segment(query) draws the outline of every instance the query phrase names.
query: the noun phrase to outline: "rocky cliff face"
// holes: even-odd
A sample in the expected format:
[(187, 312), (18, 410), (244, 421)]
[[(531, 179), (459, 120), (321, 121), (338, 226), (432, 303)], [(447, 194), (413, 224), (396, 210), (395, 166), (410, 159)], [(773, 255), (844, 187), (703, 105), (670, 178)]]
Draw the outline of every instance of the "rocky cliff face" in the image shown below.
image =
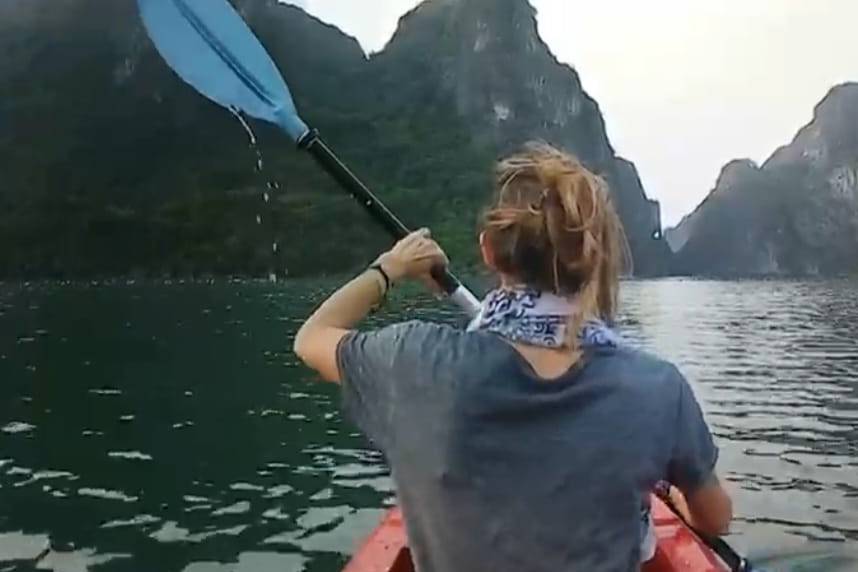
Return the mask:
[[(17, 245), (0, 251), (0, 276), (75, 276), (101, 274), (265, 273), (270, 268), (288, 267), (295, 273), (338, 271), (362, 264), (386, 241), (348, 200), (344, 200), (318, 170), (269, 127), (255, 126), (265, 155), (265, 172), (255, 173), (256, 156), (238, 122), (178, 80), (159, 58), (141, 27), (133, 0), (8, 0), (0, 3), (0, 213), (0, 243)], [(525, 0), (428, 0), (404, 17), (389, 47), (369, 60), (354, 39), (295, 8), (275, 0), (233, 0), (285, 74), (302, 113), (410, 225), (431, 225), (460, 262), (475, 259), (473, 223), (488, 194), (492, 159), (528, 139), (541, 138), (569, 149), (609, 179), (629, 235), (639, 274), (652, 274), (664, 267), (664, 243), (650, 238), (658, 223), (658, 204), (646, 199), (633, 165), (614, 156), (597, 104), (584, 92), (575, 70), (558, 63), (538, 36), (532, 6)], [(261, 201), (273, 181), (284, 188)], [(272, 241), (282, 245), (272, 254)]]
[(538, 34), (535, 9), (525, 0), (427, 0), (401, 19), (398, 30), (384, 51), (375, 58), (374, 65), (400, 83), (417, 83), (423, 98), (451, 100), (457, 114), (477, 141), (490, 144), (500, 152), (506, 152), (529, 140), (540, 139), (574, 152), (590, 167), (606, 177), (615, 195), (619, 212), (628, 231), (638, 274), (653, 274), (660, 271), (667, 259), (667, 246), (653, 237), (661, 230), (659, 204), (647, 198), (634, 165), (616, 155), (608, 140), (602, 115), (597, 104), (585, 91), (575, 70), (559, 62)]
[(749, 161), (737, 161), (726, 166), (714, 189), (703, 203), (676, 228), (668, 232), (671, 245), (678, 250), (675, 270), (682, 273), (730, 275), (811, 275), (849, 273), (858, 270), (858, 83), (835, 86), (816, 108), (812, 122), (801, 130), (791, 144), (778, 149), (760, 168)]

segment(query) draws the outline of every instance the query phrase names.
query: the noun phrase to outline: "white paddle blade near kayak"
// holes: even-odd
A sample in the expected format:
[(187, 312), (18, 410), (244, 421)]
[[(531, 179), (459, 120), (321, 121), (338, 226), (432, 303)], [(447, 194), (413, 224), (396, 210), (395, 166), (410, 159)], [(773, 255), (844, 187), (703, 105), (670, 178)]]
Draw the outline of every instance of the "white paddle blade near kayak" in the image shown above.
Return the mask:
[(224, 107), (239, 110), (255, 118), (280, 126), (296, 143), (309, 132), (309, 128), (299, 116), (286, 83), (275, 64), (254, 34), (229, 2), (218, 0), (138, 0), (138, 6), (145, 28), (161, 56), (180, 77), (207, 98)]

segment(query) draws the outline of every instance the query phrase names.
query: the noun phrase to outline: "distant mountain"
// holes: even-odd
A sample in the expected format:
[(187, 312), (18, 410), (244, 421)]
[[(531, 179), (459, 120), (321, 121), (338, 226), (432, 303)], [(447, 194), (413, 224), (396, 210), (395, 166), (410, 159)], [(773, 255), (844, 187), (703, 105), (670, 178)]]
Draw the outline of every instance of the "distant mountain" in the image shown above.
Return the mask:
[(371, 62), (392, 104), (431, 99), (453, 103), (457, 115), (478, 142), (505, 153), (529, 140), (541, 139), (576, 153), (589, 167), (606, 177), (616, 197), (617, 205), (629, 235), (638, 274), (654, 274), (662, 271), (667, 259), (667, 248), (663, 241), (652, 239), (661, 229), (660, 204), (647, 198), (634, 165), (616, 155), (607, 137), (604, 120), (598, 105), (585, 91), (575, 70), (559, 62), (538, 34), (535, 10), (527, 0), (427, 0), (405, 15), (391, 41)]
[[(254, 124), (263, 154), (264, 171), (256, 173), (257, 158), (239, 122), (183, 84), (162, 62), (142, 29), (133, 0), (6, 0), (0, 4), (0, 54), (0, 98), (0, 277), (121, 275), (260, 274), (288, 269), (295, 275), (334, 272), (361, 266), (388, 241), (318, 169), (270, 127)], [(537, 33), (534, 10), (526, 0), (428, 0), (404, 17), (386, 50), (368, 59), (355, 39), (294, 7), (275, 0), (233, 0), (287, 77), (304, 116), (410, 225), (431, 225), (457, 262), (475, 261), (474, 222), (489, 196), (492, 160), (528, 139), (541, 138), (567, 148), (609, 179), (629, 235), (639, 275), (663, 272), (668, 258), (666, 244), (651, 237), (659, 227), (659, 205), (647, 199), (633, 165), (616, 156), (608, 141), (599, 107), (583, 90), (576, 71), (557, 62)]]
[(698, 208), (667, 234), (668, 241), (677, 252), (674, 270), (681, 273), (721, 275), (826, 275), (858, 272), (858, 83), (848, 83), (833, 88), (817, 106), (811, 123), (803, 128), (791, 143), (779, 149), (760, 167), (748, 160), (732, 162), (724, 168), (714, 190)]

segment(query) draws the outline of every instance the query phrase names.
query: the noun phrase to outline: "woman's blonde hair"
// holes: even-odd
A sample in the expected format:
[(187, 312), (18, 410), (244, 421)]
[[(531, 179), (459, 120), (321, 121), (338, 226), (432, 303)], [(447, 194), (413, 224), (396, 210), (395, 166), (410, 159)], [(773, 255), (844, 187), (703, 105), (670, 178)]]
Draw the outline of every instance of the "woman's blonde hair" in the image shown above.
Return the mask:
[(626, 238), (605, 182), (587, 169), (574, 157), (544, 143), (528, 143), (522, 151), (500, 161), (497, 166), (496, 193), (495, 204), (484, 214), (483, 233), (493, 253), (496, 270), (519, 283), (547, 292), (574, 298), (578, 311), (572, 319), (569, 344), (577, 351), (578, 333), (586, 320), (597, 318), (611, 323), (616, 314), (619, 276), (630, 260)]

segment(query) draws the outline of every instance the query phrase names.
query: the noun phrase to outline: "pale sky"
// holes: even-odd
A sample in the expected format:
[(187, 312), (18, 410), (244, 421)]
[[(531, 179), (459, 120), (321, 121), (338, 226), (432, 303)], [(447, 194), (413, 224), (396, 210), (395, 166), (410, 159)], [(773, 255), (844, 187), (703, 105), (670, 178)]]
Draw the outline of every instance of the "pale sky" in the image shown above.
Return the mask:
[[(813, 106), (837, 83), (858, 80), (858, 0), (531, 0), (538, 11), (539, 31), (558, 59), (578, 69), (585, 90), (598, 101), (606, 121), (609, 137), (617, 152), (637, 164), (648, 196), (661, 200), (664, 226), (672, 225), (697, 206), (713, 187), (721, 167), (733, 158), (749, 158), (762, 163), (778, 146), (788, 143), (799, 128), (811, 119)], [(358, 39), (367, 52), (379, 51), (391, 36), (400, 15), (417, 4), (417, 0), (289, 0)]]

